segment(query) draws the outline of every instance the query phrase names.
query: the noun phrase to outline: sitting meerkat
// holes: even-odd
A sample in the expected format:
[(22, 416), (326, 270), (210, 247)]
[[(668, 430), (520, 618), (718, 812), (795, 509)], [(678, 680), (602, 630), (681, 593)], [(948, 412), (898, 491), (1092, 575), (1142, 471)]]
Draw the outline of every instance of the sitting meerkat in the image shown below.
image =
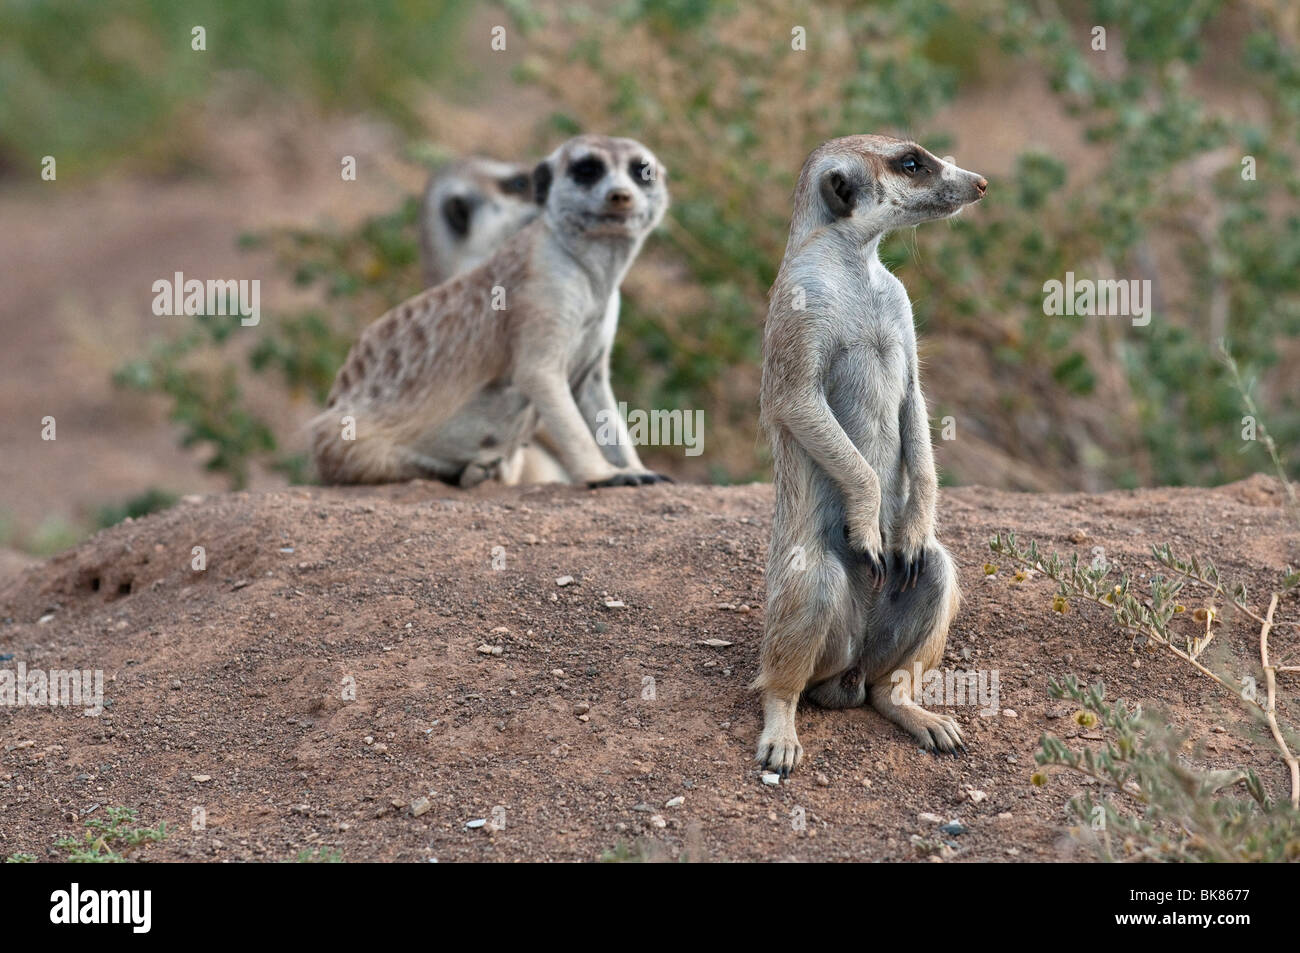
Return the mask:
[(423, 196), (419, 222), (423, 275), (426, 287), (435, 286), (482, 263), (509, 237), (537, 217), (540, 209), (535, 200), (530, 167), (479, 157), (472, 157), (443, 165), (431, 177)]
[(954, 562), (935, 536), (937, 485), (926, 406), (920, 385), (912, 311), (904, 285), (877, 258), (881, 239), (890, 230), (948, 217), (985, 196), (987, 180), (943, 161), (911, 141), (862, 134), (826, 142), (809, 155), (797, 181), (788, 246), (770, 297), (760, 394), (761, 420), (772, 447), (776, 498), (767, 568), (767, 608), (756, 688), (762, 691), (765, 721), (756, 752), (761, 765), (785, 775), (803, 758), (794, 720), (800, 696), (829, 709), (870, 704), (929, 748), (952, 752), (964, 743), (956, 720), (920, 708), (910, 691), (891, 691), (891, 674), (919, 662), (924, 671), (939, 663), (960, 596)]
[[(423, 197), (419, 221), (423, 273), (426, 286), (437, 285), (480, 264), (508, 238), (536, 218), (541, 210), (533, 196), (531, 172), (528, 167), (477, 156), (445, 165), (431, 176)], [(543, 425), (523, 448), (518, 464), (509, 475), (517, 483), (567, 483), (573, 480), (560, 463), (552, 440)], [(600, 357), (588, 372), (588, 378), (576, 386), (578, 393), (609, 385), (612, 347), (617, 330), (621, 301), (617, 287), (611, 294), (602, 328), (604, 343)], [(615, 439), (602, 444), (602, 452), (613, 465), (638, 471), (645, 469), (620, 417), (609, 424), (617, 431)], [(588, 400), (583, 414), (605, 405), (603, 400)]]
[(640, 466), (634, 454), (623, 464), (616, 452), (631, 449), (597, 440), (598, 429), (622, 427), (607, 374), (609, 302), (649, 233), (662, 219), (668, 203), (663, 167), (644, 145), (628, 139), (581, 135), (564, 143), (533, 170), (533, 188), (541, 215), (510, 237), (480, 265), (406, 301), (366, 328), (339, 372), (325, 411), (311, 422), (313, 453), (320, 476), (329, 483), (364, 483), (435, 477), (467, 488), (492, 477), (516, 483), (526, 463), (524, 449), (542, 425), (567, 475), (590, 486), (641, 485), (667, 479)]

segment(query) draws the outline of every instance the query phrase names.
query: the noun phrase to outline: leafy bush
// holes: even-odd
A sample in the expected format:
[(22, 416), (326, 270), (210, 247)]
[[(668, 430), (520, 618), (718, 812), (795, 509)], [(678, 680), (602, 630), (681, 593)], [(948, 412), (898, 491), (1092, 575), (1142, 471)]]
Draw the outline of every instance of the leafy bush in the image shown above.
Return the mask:
[[(1107, 794), (1096, 798), (1089, 792), (1069, 800), (1068, 808), (1081, 825), (1072, 829), (1075, 836), (1093, 848), (1101, 859), (1114, 861), (1255, 862), (1300, 861), (1300, 813), (1288, 804), (1271, 799), (1255, 772), (1238, 770), (1199, 771), (1184, 764), (1182, 754), (1186, 739), (1162, 721), (1124, 703), (1107, 704), (1103, 682), (1087, 687), (1072, 678), (1051, 681), (1050, 695), (1080, 704), (1075, 723), (1105, 737), (1105, 746), (1072, 748), (1055, 736), (1043, 735), (1035, 760), (1042, 768), (1054, 767), (1098, 782)], [(1047, 773), (1040, 771), (1033, 778), (1040, 785), (1047, 784)], [(1239, 784), (1245, 788), (1246, 798), (1229, 793)]]

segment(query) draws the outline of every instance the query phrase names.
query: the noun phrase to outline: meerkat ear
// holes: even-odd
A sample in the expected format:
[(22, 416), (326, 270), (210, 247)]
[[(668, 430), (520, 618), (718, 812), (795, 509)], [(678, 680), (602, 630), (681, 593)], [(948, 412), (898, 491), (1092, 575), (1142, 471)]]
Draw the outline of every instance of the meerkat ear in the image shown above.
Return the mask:
[(844, 173), (836, 169), (832, 169), (823, 175), (820, 184), (821, 195), (832, 215), (838, 218), (850, 215), (856, 206), (857, 196), (855, 186)]
[(536, 166), (533, 172), (534, 196), (538, 205), (545, 205), (548, 197), (553, 175), (551, 168), (548, 161), (543, 161)]
[(463, 238), (468, 234), (469, 229), (470, 207), (464, 196), (456, 195), (447, 198), (443, 203), (442, 208), (443, 217), (453, 234)]

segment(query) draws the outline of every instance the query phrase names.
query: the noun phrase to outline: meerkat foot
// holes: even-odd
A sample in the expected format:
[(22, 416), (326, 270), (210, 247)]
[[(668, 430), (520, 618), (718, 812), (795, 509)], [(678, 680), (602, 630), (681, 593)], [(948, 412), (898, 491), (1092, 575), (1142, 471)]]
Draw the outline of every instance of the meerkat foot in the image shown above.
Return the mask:
[(959, 724), (950, 716), (933, 713), (919, 706), (912, 705), (898, 707), (894, 713), (885, 713), (888, 717), (911, 734), (925, 750), (954, 753), (965, 747)]
[(798, 698), (792, 699), (769, 696), (765, 701), (765, 725), (758, 741), (756, 759), (763, 769), (779, 773), (782, 778), (786, 777), (798, 766), (803, 756), (803, 749), (798, 740), (795, 725), (795, 711)]
[(756, 758), (762, 768), (778, 773), (785, 778), (796, 768), (802, 759), (803, 750), (793, 725), (779, 725), (765, 728), (759, 739)]
[(470, 489), (490, 479), (497, 473), (498, 464), (487, 465), (479, 463), (470, 463), (463, 469), (458, 479), (458, 486), (463, 489)]
[(900, 702), (893, 699), (891, 683), (882, 683), (872, 687), (870, 694), (872, 704), (880, 713), (912, 735), (924, 750), (955, 753), (966, 747), (958, 722), (952, 717), (928, 711), (909, 699)]
[(669, 477), (649, 471), (642, 472), (620, 472), (606, 479), (597, 481), (591, 481), (587, 484), (589, 488), (598, 488), (648, 485), (660, 482), (674, 482)]

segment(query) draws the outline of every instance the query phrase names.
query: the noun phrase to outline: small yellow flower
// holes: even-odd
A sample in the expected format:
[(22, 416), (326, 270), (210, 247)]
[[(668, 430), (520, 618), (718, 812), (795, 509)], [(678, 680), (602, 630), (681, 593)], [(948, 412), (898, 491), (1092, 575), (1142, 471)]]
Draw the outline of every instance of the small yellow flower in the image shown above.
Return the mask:
[(1053, 597), (1052, 606), (1053, 611), (1062, 614), (1066, 614), (1069, 610), (1068, 600), (1063, 596), (1058, 594)]
[(1012, 580), (1013, 583), (1018, 583), (1023, 581), (1029, 577), (1026, 571), (1022, 569), (1023, 570), (1017, 570)]
[(984, 574), (987, 576), (996, 574), (998, 571), (998, 566), (991, 563), (985, 563), (983, 567)]
[(1074, 714), (1073, 719), (1079, 726), (1086, 728), (1092, 728), (1096, 723), (1097, 719), (1093, 712), (1085, 710), (1079, 710)]
[(1038, 771), (1033, 774), (1030, 779), (1032, 784), (1037, 787), (1041, 787), (1045, 785), (1048, 779), (1047, 774), (1041, 771)]

